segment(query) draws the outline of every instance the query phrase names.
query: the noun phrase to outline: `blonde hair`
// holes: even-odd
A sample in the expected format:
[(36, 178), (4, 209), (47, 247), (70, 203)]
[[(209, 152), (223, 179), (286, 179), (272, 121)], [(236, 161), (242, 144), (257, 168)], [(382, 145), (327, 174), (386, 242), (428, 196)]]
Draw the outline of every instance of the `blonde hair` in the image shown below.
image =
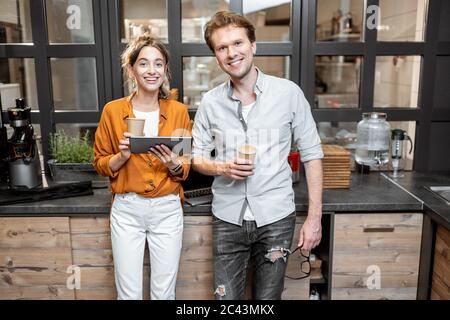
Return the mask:
[(164, 58), (166, 66), (166, 79), (162, 85), (159, 90), (159, 98), (164, 99), (168, 99), (170, 95), (170, 86), (171, 74), (169, 68), (169, 60), (170, 56), (168, 51), (164, 44), (150, 33), (146, 32), (129, 42), (126, 48), (121, 56), (121, 64), (123, 71), (125, 75), (129, 80), (133, 78), (130, 72), (128, 67), (133, 67), (136, 62), (139, 55), (141, 51), (144, 47), (152, 47), (156, 49), (161, 53)]

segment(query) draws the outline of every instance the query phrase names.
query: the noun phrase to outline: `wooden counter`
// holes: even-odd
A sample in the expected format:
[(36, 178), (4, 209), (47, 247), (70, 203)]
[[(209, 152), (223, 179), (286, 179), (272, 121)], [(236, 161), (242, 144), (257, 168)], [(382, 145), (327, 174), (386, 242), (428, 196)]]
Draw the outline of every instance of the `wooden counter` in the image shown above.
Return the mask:
[[(0, 299), (115, 299), (114, 270), (110, 236), (109, 217), (0, 217)], [(212, 233), (211, 216), (185, 216), (183, 246), (177, 285), (177, 299), (214, 299), (213, 288)], [(309, 278), (298, 281), (287, 279), (282, 299), (309, 299)], [(148, 250), (146, 250), (144, 261), (144, 299), (149, 299), (149, 275), (150, 271)], [(79, 281), (80, 288), (76, 288), (74, 279), (76, 274), (80, 274)], [(301, 225), (304, 217), (298, 217), (296, 235)], [(296, 244), (297, 238), (292, 243)]]

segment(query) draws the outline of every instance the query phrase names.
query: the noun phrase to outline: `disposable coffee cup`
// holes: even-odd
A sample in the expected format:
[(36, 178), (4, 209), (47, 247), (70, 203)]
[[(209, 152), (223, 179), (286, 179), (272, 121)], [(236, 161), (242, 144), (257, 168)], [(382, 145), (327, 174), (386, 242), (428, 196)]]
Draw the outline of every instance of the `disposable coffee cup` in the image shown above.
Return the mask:
[(256, 155), (256, 151), (257, 151), (256, 147), (249, 145), (244, 145), (240, 147), (238, 151), (238, 157), (241, 159), (247, 160), (251, 160), (253, 162), (255, 161)]
[(144, 133), (145, 119), (133, 118), (127, 118), (128, 132), (132, 134), (134, 136), (144, 136)]

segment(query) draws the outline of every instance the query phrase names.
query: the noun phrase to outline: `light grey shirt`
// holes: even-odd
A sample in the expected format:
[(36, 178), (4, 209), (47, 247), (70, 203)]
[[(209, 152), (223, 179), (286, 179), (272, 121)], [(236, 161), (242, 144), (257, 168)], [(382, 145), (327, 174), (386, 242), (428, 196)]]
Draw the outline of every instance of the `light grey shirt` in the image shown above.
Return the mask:
[(300, 152), (302, 162), (323, 158), (321, 143), (309, 105), (300, 88), (292, 81), (267, 75), (258, 70), (258, 76), (254, 91), (257, 97), (256, 102), (249, 114), (246, 122), (242, 115), (242, 104), (233, 94), (233, 88), (230, 80), (206, 93), (202, 99), (196, 114), (193, 131), (193, 157), (203, 156), (211, 159), (211, 151), (215, 150), (214, 160), (221, 161), (233, 160), (237, 157), (238, 147), (249, 143), (257, 148), (254, 175), (243, 181), (236, 180), (222, 176), (215, 176), (212, 188), (213, 196), (212, 211), (215, 216), (224, 221), (242, 226), (244, 213), (248, 204), (258, 227), (278, 221), (295, 211), (294, 194), (292, 186), (292, 172), (287, 160), (291, 147), (291, 137)]

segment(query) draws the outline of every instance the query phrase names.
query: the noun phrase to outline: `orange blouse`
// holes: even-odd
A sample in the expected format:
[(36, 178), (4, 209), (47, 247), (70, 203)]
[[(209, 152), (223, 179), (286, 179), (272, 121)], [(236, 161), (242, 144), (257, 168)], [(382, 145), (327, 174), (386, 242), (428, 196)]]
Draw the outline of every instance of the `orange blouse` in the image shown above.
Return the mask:
[[(93, 165), (98, 173), (110, 178), (112, 194), (120, 194), (133, 192), (145, 197), (158, 197), (177, 192), (183, 200), (183, 190), (180, 182), (187, 178), (190, 167), (190, 159), (186, 157), (180, 157), (183, 168), (183, 176), (172, 176), (169, 171), (156, 156), (149, 154), (132, 154), (128, 161), (117, 171), (113, 173), (108, 164), (111, 158), (120, 152), (118, 140), (123, 139), (123, 133), (127, 131), (126, 117), (134, 117), (131, 103), (134, 93), (131, 96), (109, 102), (104, 108), (95, 136)], [(191, 136), (191, 127), (187, 107), (175, 100), (160, 99), (160, 113), (158, 135), (163, 136)]]

